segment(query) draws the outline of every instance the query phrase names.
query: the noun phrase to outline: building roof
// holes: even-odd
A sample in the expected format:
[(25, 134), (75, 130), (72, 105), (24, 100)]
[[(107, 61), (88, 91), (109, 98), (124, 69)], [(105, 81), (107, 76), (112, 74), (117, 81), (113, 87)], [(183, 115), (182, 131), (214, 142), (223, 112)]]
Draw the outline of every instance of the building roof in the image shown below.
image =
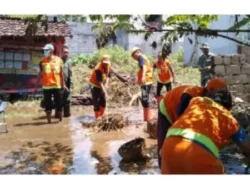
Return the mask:
[[(27, 27), (27, 24), (25, 24), (24, 20), (20, 19), (4, 18), (0, 18), (0, 37), (13, 36), (17, 36), (21, 37), (25, 36), (25, 32)], [(48, 29), (46, 33), (44, 27), (45, 26), (37, 25), (39, 26), (35, 35), (33, 36), (40, 37), (47, 37), (51, 36), (62, 37), (72, 37), (71, 30), (70, 26), (65, 22), (48, 22)]]

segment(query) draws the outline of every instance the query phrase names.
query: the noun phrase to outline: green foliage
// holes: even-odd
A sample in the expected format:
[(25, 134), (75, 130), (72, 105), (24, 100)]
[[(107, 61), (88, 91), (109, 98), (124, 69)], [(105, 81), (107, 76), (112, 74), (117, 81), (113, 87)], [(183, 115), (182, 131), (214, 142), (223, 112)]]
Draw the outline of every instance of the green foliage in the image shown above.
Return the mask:
[(182, 47), (179, 51), (171, 56), (172, 60), (177, 63), (183, 63), (184, 59), (184, 50)]
[[(129, 51), (124, 50), (124, 49), (119, 46), (112, 46), (108, 47), (102, 48), (96, 51), (92, 54), (90, 55), (86, 55), (82, 54), (72, 57), (72, 59), (73, 65), (80, 64), (84, 64), (91, 68), (92, 68), (100, 61), (102, 56), (105, 55), (109, 55), (112, 63), (112, 66), (117, 70), (121, 72), (125, 72), (134, 73), (137, 68), (137, 64), (136, 63), (132, 58)], [(152, 61), (153, 61), (153, 58), (151, 57), (148, 58)]]
[[(62, 15), (61, 18), (66, 21), (70, 20), (83, 23), (90, 20), (96, 24), (93, 26), (93, 30), (99, 30), (99, 35), (97, 38), (97, 44), (98, 48), (106, 47), (107, 43), (107, 39), (111, 38), (115, 39), (115, 34), (116, 30), (124, 30), (128, 32), (132, 32), (136, 34), (143, 33), (145, 34), (145, 41), (152, 35), (153, 31), (158, 29), (153, 29), (148, 26), (149, 30), (143, 31), (137, 30), (134, 24), (134, 21), (142, 21), (141, 25), (146, 25), (144, 20), (138, 15)], [(187, 36), (194, 33), (198, 36), (209, 37), (220, 37), (240, 43), (245, 43), (228, 37), (228, 36), (220, 34), (215, 30), (210, 30), (209, 25), (214, 21), (218, 20), (219, 16), (217, 15), (172, 15), (165, 19), (162, 23), (162, 27), (166, 27), (172, 30), (163, 32), (161, 40), (170, 44), (174, 43), (184, 36)], [(35, 27), (34, 23), (40, 22), (44, 22), (44, 17), (46, 21), (47, 15), (35, 15), (32, 17), (23, 18), (29, 20), (29, 25), (32, 25), (32, 28), (36, 28)], [(249, 15), (245, 15), (248, 16), (228, 29), (238, 29), (248, 24), (250, 20)], [(108, 21), (112, 21), (112, 23), (109, 22), (109, 28), (105, 27), (105, 22), (106, 18)], [(27, 33), (33, 35), (35, 30), (27, 30)], [(189, 42), (192, 43), (192, 40), (189, 39)], [(147, 18), (150, 15), (146, 15)], [(35, 18), (32, 20), (30, 19)]]

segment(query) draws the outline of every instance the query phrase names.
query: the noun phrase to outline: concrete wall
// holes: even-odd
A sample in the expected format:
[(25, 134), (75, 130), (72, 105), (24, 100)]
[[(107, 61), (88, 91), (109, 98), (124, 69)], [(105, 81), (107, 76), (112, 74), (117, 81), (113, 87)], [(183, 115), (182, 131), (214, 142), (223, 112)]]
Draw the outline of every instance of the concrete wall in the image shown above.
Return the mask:
[[(237, 43), (234, 42), (220, 37), (216, 38), (209, 38), (199, 37), (198, 39), (198, 43), (203, 43), (205, 42), (209, 44), (210, 50), (212, 52), (215, 54), (220, 55), (232, 54), (237, 52)], [(190, 64), (191, 54), (195, 51), (196, 56), (195, 57), (195, 61), (193, 62), (197, 63), (198, 59), (198, 58), (202, 53), (199, 48), (194, 48), (194, 44), (190, 44), (188, 41), (188, 37), (192, 39), (194, 42), (194, 35), (190, 35), (190, 36), (184, 38), (184, 64)], [(214, 29), (227, 29), (232, 26), (235, 22), (235, 15), (221, 15), (218, 21), (212, 22), (209, 28)], [(235, 33), (221, 33), (223, 34), (233, 38), (237, 38)], [(244, 17), (240, 17), (239, 20), (240, 20)]]
[(245, 101), (246, 101), (250, 102), (250, 48), (248, 47), (243, 46), (239, 46), (238, 51), (240, 53), (232, 55), (216, 56), (213, 58), (213, 62), (214, 68), (213, 68), (215, 75), (224, 78), (227, 83), (229, 87), (229, 88), (233, 95), (241, 98)]
[[(151, 35), (147, 41), (144, 40), (144, 34), (134, 35), (136, 34), (129, 34), (128, 41), (129, 39), (128, 48), (129, 49), (130, 49), (136, 46), (140, 47), (143, 51), (146, 54), (156, 56), (157, 54), (161, 49), (162, 48), (160, 40), (164, 32), (156, 32)], [(183, 43), (184, 39), (180, 39), (180, 41), (172, 45), (172, 52), (175, 53), (179, 51), (183, 46)], [(143, 26), (141, 21), (140, 20), (134, 23), (134, 24), (137, 29), (144, 29), (144, 26)], [(158, 45), (156, 49), (153, 49), (153, 47), (151, 45), (155, 40), (157, 44)], [(162, 16), (163, 20), (164, 20), (171, 15), (164, 15)], [(139, 15), (143, 18), (144, 18), (145, 15)], [(163, 28), (166, 29), (166, 28), (167, 27)]]
[[(67, 38), (66, 41), (67, 45), (68, 43), (70, 53), (71, 55), (75, 55), (83, 53), (84, 54), (90, 54), (97, 49), (95, 41), (97, 34), (98, 36), (98, 31), (92, 31), (91, 28), (94, 24), (89, 22), (81, 24), (82, 23), (68, 22), (70, 26), (72, 29), (73, 38)], [(119, 45), (125, 49), (128, 50), (132, 49), (135, 46), (139, 46), (146, 54), (156, 56), (159, 50), (160, 51), (161, 49), (160, 38), (162, 35), (162, 33), (155, 33), (146, 41), (144, 40), (144, 36), (143, 34), (137, 35), (132, 34), (128, 34), (124, 31), (117, 31), (117, 45)], [(183, 45), (183, 39), (177, 43), (173, 45), (172, 49), (173, 53), (177, 52)], [(135, 22), (136, 28), (140, 29), (144, 28), (140, 21), (139, 20)], [(154, 48), (150, 45), (154, 42), (152, 41), (156, 41), (158, 45), (158, 49), (152, 49)], [(163, 18), (165, 18), (169, 15), (164, 15)], [(140, 16), (144, 17), (144, 15)]]
[(92, 23), (88, 23), (80, 24), (82, 23), (69, 22), (69, 24), (72, 29), (73, 38), (68, 38), (67, 37), (66, 42), (69, 48), (70, 53), (72, 56), (75, 55), (82, 53), (86, 54), (90, 54), (97, 49), (95, 40), (98, 34), (98, 31), (92, 31), (91, 28), (94, 24)]

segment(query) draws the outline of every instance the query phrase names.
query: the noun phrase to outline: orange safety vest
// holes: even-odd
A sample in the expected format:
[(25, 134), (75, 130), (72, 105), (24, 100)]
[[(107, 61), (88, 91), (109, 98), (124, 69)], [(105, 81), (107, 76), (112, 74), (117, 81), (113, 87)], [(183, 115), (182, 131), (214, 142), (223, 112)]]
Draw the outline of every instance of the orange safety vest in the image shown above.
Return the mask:
[(110, 70), (110, 67), (112, 66), (109, 65), (107, 70), (105, 72), (104, 66), (103, 68), (102, 63), (98, 63), (96, 67), (93, 70), (90, 76), (89, 82), (90, 84), (91, 85), (95, 87), (99, 88), (101, 87), (99, 82), (97, 81), (96, 76), (96, 71), (98, 70), (102, 72), (103, 81), (105, 82), (109, 74)]
[(58, 89), (62, 88), (61, 83), (61, 78), (63, 62), (60, 57), (54, 56), (55, 57), (51, 60), (45, 57), (41, 59), (42, 75), (42, 83), (43, 89)]
[(204, 87), (196, 86), (185, 85), (177, 87), (170, 91), (165, 95), (164, 96), (160, 103), (160, 112), (168, 119), (170, 123), (174, 123), (178, 118), (177, 114), (177, 110), (180, 103), (181, 96), (185, 93), (187, 93), (191, 95), (192, 97), (201, 96), (203, 92)]
[(191, 100), (186, 112), (176, 121), (168, 131), (167, 137), (174, 136), (180, 136), (188, 139), (193, 140), (202, 144), (211, 152), (218, 158), (219, 152), (223, 148), (228, 144), (232, 136), (239, 130), (239, 126), (237, 122), (230, 112), (222, 106), (209, 98), (203, 97), (196, 97)]
[(170, 67), (169, 69), (170, 65), (170, 64), (168, 60), (166, 60), (162, 62), (158, 61), (157, 61), (155, 65), (157, 70), (157, 75), (158, 73), (157, 78), (158, 82), (165, 84), (170, 82), (171, 76)]
[(139, 66), (138, 64), (139, 69), (137, 73), (137, 81), (139, 85), (144, 85), (148, 85), (153, 83), (153, 74), (152, 69), (150, 63), (150, 62), (146, 56), (142, 55), (143, 58), (145, 62), (145, 67), (146, 71), (145, 76), (146, 74), (145, 79), (145, 83), (143, 84), (142, 81), (142, 77), (143, 71)]

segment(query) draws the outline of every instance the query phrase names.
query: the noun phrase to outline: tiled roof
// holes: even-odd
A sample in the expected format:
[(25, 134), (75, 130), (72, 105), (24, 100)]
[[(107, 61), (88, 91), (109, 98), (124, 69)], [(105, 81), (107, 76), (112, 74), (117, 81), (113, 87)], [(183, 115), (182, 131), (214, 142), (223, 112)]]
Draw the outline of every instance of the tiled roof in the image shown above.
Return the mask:
[[(21, 36), (19, 37), (25, 36), (25, 31), (27, 27), (27, 23), (26, 25), (23, 20), (19, 19), (5, 19), (7, 18), (1, 19), (0, 17), (0, 36)], [(66, 22), (49, 22), (48, 24), (48, 28), (47, 32), (45, 32), (44, 27), (39, 26), (35, 35), (35, 36), (39, 37), (48, 36), (67, 37), (71, 37), (71, 30), (69, 26)]]

